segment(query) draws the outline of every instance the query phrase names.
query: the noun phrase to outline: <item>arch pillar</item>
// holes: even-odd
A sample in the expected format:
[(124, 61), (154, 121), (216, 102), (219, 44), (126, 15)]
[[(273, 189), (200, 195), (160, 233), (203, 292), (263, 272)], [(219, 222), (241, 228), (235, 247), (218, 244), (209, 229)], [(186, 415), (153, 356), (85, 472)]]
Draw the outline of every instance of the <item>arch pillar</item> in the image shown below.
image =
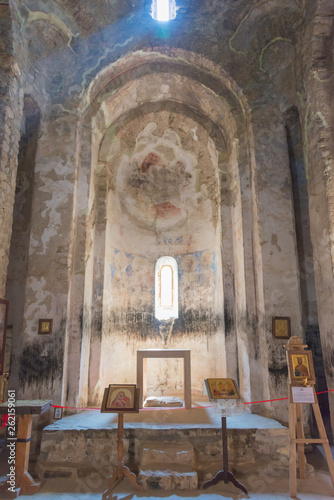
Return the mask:
[[(334, 25), (333, 18), (334, 10), (331, 3), (318, 1), (317, 14), (309, 28), (310, 34), (308, 38), (309, 43), (306, 51), (304, 80), (305, 92), (305, 105), (300, 110), (300, 114), (303, 118), (304, 138), (304, 153), (306, 165), (309, 202), (311, 237), (313, 248), (314, 270), (320, 334), (327, 385), (329, 389), (334, 389), (334, 319), (333, 314), (334, 292), (334, 101), (333, 97), (334, 79), (334, 66), (333, 57), (328, 56), (334, 52), (333, 39)], [(334, 399), (329, 393), (329, 399), (332, 429), (334, 432)]]

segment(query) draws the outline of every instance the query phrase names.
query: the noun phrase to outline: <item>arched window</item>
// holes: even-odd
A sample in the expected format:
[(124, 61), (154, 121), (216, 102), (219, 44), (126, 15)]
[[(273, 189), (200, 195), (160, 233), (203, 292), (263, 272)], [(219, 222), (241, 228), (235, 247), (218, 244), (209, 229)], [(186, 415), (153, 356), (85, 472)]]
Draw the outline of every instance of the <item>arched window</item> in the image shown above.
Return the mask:
[(152, 0), (152, 12), (151, 14), (153, 18), (158, 21), (168, 21), (174, 19), (176, 16), (176, 9), (175, 0)]
[(164, 320), (172, 318), (178, 318), (178, 272), (176, 260), (173, 257), (165, 256), (158, 259), (155, 269), (155, 317), (159, 320)]

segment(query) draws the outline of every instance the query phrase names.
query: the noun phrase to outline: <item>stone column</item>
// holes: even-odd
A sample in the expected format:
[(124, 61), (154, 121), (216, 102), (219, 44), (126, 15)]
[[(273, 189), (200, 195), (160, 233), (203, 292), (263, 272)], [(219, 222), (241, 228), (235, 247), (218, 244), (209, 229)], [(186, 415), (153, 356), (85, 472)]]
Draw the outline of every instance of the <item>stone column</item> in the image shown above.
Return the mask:
[(83, 306), (88, 291), (86, 273), (86, 256), (89, 256), (93, 243), (92, 234), (92, 223), (94, 223), (94, 200), (93, 191), (90, 187), (93, 181), (91, 169), (92, 162), (91, 158), (92, 150), (92, 131), (89, 116), (86, 120), (82, 119), (79, 125), (76, 140), (75, 179), (73, 189), (74, 193), (73, 212), (73, 228), (69, 264), (69, 287), (67, 320), (64, 349), (64, 363), (62, 397), (62, 404), (69, 406), (87, 405), (87, 394), (81, 394), (82, 389), (86, 391), (83, 381), (88, 376), (90, 345), (90, 333), (86, 328), (89, 318), (85, 317)]
[(91, 161), (91, 170), (89, 190), (89, 198), (87, 216), (87, 230), (86, 245), (83, 308), (83, 323), (78, 402), (82, 406), (87, 405), (89, 399), (97, 398), (97, 404), (99, 400), (94, 391), (99, 382), (99, 377), (101, 350), (102, 318), (104, 274), (105, 246), (107, 177), (105, 164), (98, 164), (98, 157), (101, 134), (92, 126), (92, 150), (90, 155)]
[(232, 175), (232, 184), (233, 188), (232, 193), (233, 202), (231, 211), (231, 215), (233, 231), (233, 251), (234, 255), (235, 283), (236, 324), (238, 355), (239, 379), (241, 396), (247, 401), (251, 400), (250, 364), (249, 361), (249, 346), (247, 328), (247, 307), (246, 294), (245, 271), (244, 240), (242, 206), (239, 167), (237, 157), (238, 143), (236, 139), (232, 144), (232, 151), (230, 160)]
[(106, 215), (107, 177), (107, 170), (106, 165), (101, 166), (95, 180), (96, 184), (96, 205), (95, 222), (94, 245), (94, 253), (93, 286), (91, 293), (92, 299), (91, 336), (90, 363), (89, 368), (88, 401), (98, 405), (99, 400), (95, 390), (98, 389), (100, 365), (102, 328), (104, 287), (105, 263)]
[(0, 7), (0, 225), (1, 229), (0, 234), (0, 297), (4, 297), (5, 291), (7, 270), (9, 258), (9, 254), (16, 178), (18, 149), (20, 134), (20, 125), (22, 113), (22, 96), (19, 67), (15, 61), (13, 54), (13, 35), (11, 14), (9, 6), (1, 4)]
[[(261, 253), (261, 258), (255, 258), (255, 271), (257, 283), (257, 292), (261, 291), (263, 298), (257, 298), (259, 325), (258, 346), (260, 355), (252, 370), (257, 365), (258, 386), (263, 380), (264, 399), (268, 399), (268, 388), (270, 400), (286, 396), (287, 373), (286, 356), (284, 346), (288, 340), (275, 339), (272, 333), (272, 316), (291, 317), (292, 335), (302, 336), (300, 287), (295, 228), (294, 211), (288, 149), (285, 127), (277, 109), (269, 102), (266, 107), (257, 108), (252, 110), (254, 137), (254, 159), (256, 163), (253, 181), (256, 185), (253, 192), (257, 203), (253, 224), (257, 234), (257, 241), (254, 241), (254, 250)], [(287, 408), (281, 401), (277, 403), (270, 403), (269, 411), (282, 421), (286, 421)]]
[[(334, 232), (334, 90), (333, 36), (334, 24), (333, 19), (334, 11), (333, 2), (319, 1), (316, 14), (307, 34), (308, 45), (304, 47), (305, 64), (304, 69), (304, 82), (306, 94), (305, 106), (300, 110), (304, 127), (304, 151), (306, 164), (309, 198), (311, 236), (313, 247), (314, 266), (320, 333), (328, 389), (334, 389)], [(334, 430), (334, 395), (329, 394), (332, 428)]]
[[(34, 196), (32, 206), (29, 258), (27, 273), (23, 328), (21, 340), (20, 375), (20, 392), (27, 398), (31, 397), (50, 398), (51, 393), (55, 403), (60, 403), (64, 360), (63, 356), (68, 304), (68, 296), (70, 284), (69, 271), (73, 220), (73, 190), (75, 174), (77, 116), (75, 112), (66, 111), (63, 107), (53, 105), (45, 111), (41, 121), (41, 129), (36, 156), (34, 182)], [(38, 335), (39, 319), (53, 319), (53, 330), (51, 335)]]

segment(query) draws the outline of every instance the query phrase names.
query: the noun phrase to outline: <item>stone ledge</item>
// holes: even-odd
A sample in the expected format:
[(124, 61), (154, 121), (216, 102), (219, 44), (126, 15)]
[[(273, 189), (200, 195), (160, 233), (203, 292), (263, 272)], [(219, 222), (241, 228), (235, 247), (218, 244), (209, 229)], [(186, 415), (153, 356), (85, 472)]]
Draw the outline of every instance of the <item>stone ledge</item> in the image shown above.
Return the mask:
[(146, 397), (145, 403), (144, 401), (143, 407), (147, 408), (162, 407), (183, 407), (184, 403), (182, 399), (181, 398), (171, 397), (157, 397), (151, 396), (147, 398)]
[(141, 468), (151, 463), (164, 464), (187, 465), (193, 467), (195, 464), (195, 453), (194, 448), (188, 441), (179, 441), (171, 442), (161, 441), (163, 442), (154, 441), (143, 443), (140, 450), (140, 462)]

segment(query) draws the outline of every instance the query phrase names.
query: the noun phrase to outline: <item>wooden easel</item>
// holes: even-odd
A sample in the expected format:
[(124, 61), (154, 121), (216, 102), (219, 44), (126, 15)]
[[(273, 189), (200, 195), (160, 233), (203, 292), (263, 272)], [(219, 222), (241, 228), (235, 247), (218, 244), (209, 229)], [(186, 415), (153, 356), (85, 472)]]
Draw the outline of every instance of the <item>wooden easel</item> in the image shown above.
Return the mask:
[[(294, 499), (297, 495), (297, 450), (298, 454), (299, 475), (300, 479), (306, 479), (306, 462), (304, 448), (305, 444), (321, 444), (323, 445), (331, 479), (334, 488), (334, 465), (332, 456), (318, 402), (317, 396), (314, 387), (315, 381), (314, 374), (310, 378), (306, 377), (298, 381), (291, 377), (291, 367), (289, 361), (289, 355), (294, 354), (294, 350), (299, 353), (307, 347), (307, 345), (303, 345), (301, 339), (295, 336), (290, 339), (288, 346), (286, 346), (287, 352), (289, 371), (289, 426), (290, 448), (290, 496)], [(315, 403), (311, 403), (316, 421), (320, 437), (319, 439), (305, 438), (303, 426), (302, 413), (302, 403), (295, 403), (293, 400), (292, 387), (304, 387), (312, 388)]]
[(205, 489), (212, 485), (216, 484), (220, 481), (224, 481), (225, 484), (228, 484), (230, 482), (234, 484), (234, 486), (242, 490), (245, 494), (249, 494), (248, 493), (244, 485), (243, 485), (237, 480), (232, 472), (228, 470), (228, 452), (227, 437), (227, 433), (226, 416), (222, 416), (222, 432), (223, 454), (223, 470), (218, 472), (212, 479), (203, 484), (203, 489)]
[(123, 418), (124, 414), (120, 412), (118, 415), (118, 423), (117, 446), (117, 467), (112, 475), (109, 480), (108, 487), (103, 494), (102, 499), (104, 500), (109, 499), (109, 497), (112, 493), (113, 488), (115, 488), (121, 481), (125, 477), (129, 479), (131, 483), (135, 488), (139, 490), (143, 490), (143, 487), (137, 483), (137, 478), (135, 474), (130, 471), (130, 469), (123, 464), (124, 438), (124, 431)]

